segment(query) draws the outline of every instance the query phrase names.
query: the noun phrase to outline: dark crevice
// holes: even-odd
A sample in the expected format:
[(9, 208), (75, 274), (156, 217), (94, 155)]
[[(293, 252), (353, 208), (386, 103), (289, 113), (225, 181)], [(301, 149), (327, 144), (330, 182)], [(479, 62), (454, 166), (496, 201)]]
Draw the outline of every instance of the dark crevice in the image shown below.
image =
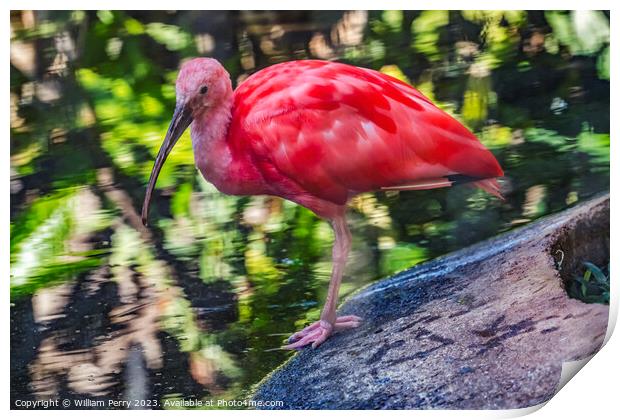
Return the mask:
[[(583, 282), (583, 277), (587, 270), (585, 263), (590, 263), (599, 268), (608, 276), (610, 236), (609, 202), (605, 205), (597, 208), (589, 215), (562, 229), (556, 242), (551, 248), (551, 253), (563, 283), (563, 286), (571, 298), (575, 298), (588, 303), (606, 303), (603, 295), (604, 287), (600, 288), (592, 274), (588, 282)], [(585, 290), (580, 286), (585, 283)]]

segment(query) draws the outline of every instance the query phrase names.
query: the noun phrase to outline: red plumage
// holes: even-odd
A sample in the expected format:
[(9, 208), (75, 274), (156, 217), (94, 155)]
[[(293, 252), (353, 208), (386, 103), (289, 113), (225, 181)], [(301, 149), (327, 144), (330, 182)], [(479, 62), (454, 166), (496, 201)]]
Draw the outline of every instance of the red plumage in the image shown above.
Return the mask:
[[(231, 124), (228, 134), (228, 141), (233, 151), (249, 155), (273, 193), (308, 206), (306, 194), (339, 205), (344, 205), (349, 198), (357, 193), (385, 188), (407, 189), (441, 180), (448, 175), (458, 174), (482, 180), (502, 176), (503, 172), (493, 155), (458, 121), (441, 110), (414, 88), (390, 76), (375, 71), (333, 62), (308, 60), (288, 62), (269, 67), (249, 77), (234, 92)], [(494, 192), (488, 181), (479, 186)]]

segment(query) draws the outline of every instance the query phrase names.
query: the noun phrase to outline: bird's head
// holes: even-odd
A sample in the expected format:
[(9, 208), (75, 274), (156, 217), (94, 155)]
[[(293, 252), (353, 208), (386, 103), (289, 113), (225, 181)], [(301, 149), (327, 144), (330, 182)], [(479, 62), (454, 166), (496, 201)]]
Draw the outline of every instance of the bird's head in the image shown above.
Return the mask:
[(210, 58), (195, 58), (183, 64), (178, 75), (176, 83), (176, 95), (177, 109), (182, 108), (193, 115), (197, 116), (209, 108), (219, 105), (225, 99), (232, 94), (229, 74), (225, 69), (217, 60)]
[(210, 109), (215, 108), (230, 98), (232, 91), (229, 74), (217, 60), (209, 58), (196, 58), (183, 63), (176, 81), (176, 105), (172, 119), (167, 132), (157, 156), (150, 176), (142, 209), (142, 221), (146, 226), (151, 197), (159, 174), (168, 155), (178, 140), (191, 123)]

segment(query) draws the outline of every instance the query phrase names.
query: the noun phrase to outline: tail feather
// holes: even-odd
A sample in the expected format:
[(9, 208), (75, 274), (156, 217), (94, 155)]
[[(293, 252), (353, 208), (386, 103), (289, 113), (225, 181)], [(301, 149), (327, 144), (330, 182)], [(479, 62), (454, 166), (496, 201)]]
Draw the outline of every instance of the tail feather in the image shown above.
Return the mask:
[(477, 187), (480, 188), (503, 201), (505, 200), (501, 192), (501, 188), (496, 178), (491, 178), (478, 181), (474, 181), (472, 184)]
[(492, 195), (502, 200), (505, 200), (501, 193), (501, 188), (496, 178), (479, 179), (457, 175), (452, 176), (421, 180), (401, 185), (385, 187), (380, 188), (383, 190), (398, 190), (402, 191), (411, 190), (423, 190), (446, 187), (463, 184), (469, 185), (480, 188)]
[(445, 187), (449, 187), (453, 185), (453, 181), (451, 181), (446, 178), (437, 178), (433, 179), (428, 179), (412, 182), (407, 184), (394, 186), (384, 187), (380, 188), (383, 190), (423, 190), (439, 188)]

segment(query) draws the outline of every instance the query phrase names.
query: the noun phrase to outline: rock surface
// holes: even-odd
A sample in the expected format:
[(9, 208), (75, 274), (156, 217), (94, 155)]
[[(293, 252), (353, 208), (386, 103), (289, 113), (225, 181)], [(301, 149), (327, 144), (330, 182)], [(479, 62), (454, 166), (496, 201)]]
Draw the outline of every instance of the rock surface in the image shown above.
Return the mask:
[(563, 362), (581, 359), (596, 352), (603, 343), (608, 321), (608, 306), (586, 303), (567, 297), (560, 271), (566, 277), (585, 259), (602, 265), (609, 259), (609, 196), (605, 195), (507, 234), (413, 268), (396, 276), (369, 286), (345, 302), (338, 314), (355, 314), (364, 317), (364, 323), (358, 329), (337, 334), (316, 350), (304, 349), (257, 385), (253, 400), (281, 400), (287, 409), (394, 409), (431, 408), (454, 409), (502, 409), (530, 407), (552, 398), (559, 381)]

